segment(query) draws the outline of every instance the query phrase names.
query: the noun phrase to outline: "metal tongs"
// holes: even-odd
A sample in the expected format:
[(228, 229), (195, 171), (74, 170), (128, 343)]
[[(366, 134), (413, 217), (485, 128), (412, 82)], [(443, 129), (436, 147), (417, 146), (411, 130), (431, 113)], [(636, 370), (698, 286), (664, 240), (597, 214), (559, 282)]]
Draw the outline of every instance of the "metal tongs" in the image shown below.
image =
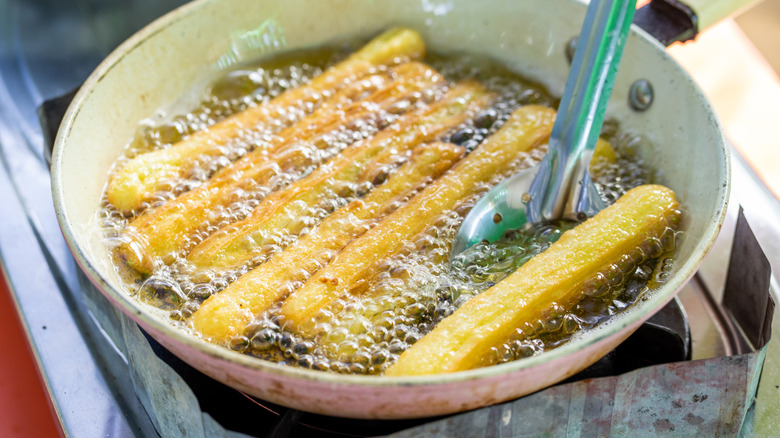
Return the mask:
[(595, 214), (605, 206), (588, 173), (588, 166), (598, 138), (624, 46), (636, 7), (636, 0), (592, 0), (589, 4), (564, 92), (552, 130), (546, 155), (538, 165), (521, 171), (492, 188), (474, 207), (464, 220), (454, 240), (450, 260), (471, 246), (483, 240), (496, 241), (508, 230), (518, 229), (530, 224), (564, 218), (580, 220)]

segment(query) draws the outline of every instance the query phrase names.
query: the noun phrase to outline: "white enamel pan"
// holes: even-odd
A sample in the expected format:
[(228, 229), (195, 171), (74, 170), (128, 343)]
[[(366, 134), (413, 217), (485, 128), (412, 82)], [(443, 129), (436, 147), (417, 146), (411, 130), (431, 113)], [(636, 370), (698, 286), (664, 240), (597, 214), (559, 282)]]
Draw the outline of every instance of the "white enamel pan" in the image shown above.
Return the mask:
[[(432, 51), (480, 53), (494, 58), (518, 72), (547, 86), (553, 94), (561, 95), (568, 68), (564, 47), (581, 26), (586, 5), (574, 0), (405, 0), (383, 1), (351, 0), (207, 0), (195, 1), (159, 19), (126, 41), (97, 68), (80, 90), (67, 113), (55, 143), (52, 170), (54, 200), (61, 227), (72, 253), (93, 284), (113, 303), (174, 354), (201, 371), (230, 386), (272, 402), (316, 413), (359, 418), (413, 418), (456, 412), (513, 399), (558, 382), (588, 366), (629, 336), (640, 324), (671, 300), (696, 270), (716, 236), (725, 213), (729, 187), (728, 149), (713, 109), (689, 76), (665, 51), (663, 46), (636, 26), (628, 39), (608, 112), (626, 130), (643, 134), (651, 145), (643, 151), (648, 164), (662, 172), (661, 181), (676, 191), (686, 214), (685, 231), (672, 279), (618, 318), (561, 347), (527, 359), (491, 367), (443, 375), (402, 378), (340, 375), (277, 365), (218, 347), (177, 330), (161, 315), (123, 292), (94, 221), (109, 168), (135, 131), (138, 122), (185, 94), (189, 89), (215, 75), (219, 62), (229, 52), (235, 57), (259, 55), (238, 50), (231, 37), (256, 29), (271, 18), (286, 44), (281, 50), (315, 46), (356, 36), (368, 38), (389, 27), (401, 25), (419, 29)], [(653, 104), (645, 111), (634, 111), (629, 104), (629, 89), (639, 78), (651, 82), (654, 92)], [(700, 25), (707, 25), (730, 10), (711, 0), (698, 9)]]

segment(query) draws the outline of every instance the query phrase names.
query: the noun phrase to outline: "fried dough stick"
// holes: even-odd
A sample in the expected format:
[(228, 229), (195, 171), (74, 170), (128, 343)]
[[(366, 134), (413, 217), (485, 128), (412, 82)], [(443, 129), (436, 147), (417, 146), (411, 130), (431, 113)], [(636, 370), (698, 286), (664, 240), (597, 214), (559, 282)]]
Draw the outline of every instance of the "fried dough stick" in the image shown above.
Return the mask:
[(293, 126), (284, 130), (262, 149), (258, 148), (230, 166), (221, 170), (199, 187), (139, 216), (125, 229), (124, 242), (118, 247), (118, 253), (129, 266), (142, 273), (150, 273), (160, 262), (179, 254), (186, 248), (195, 232), (214, 222), (213, 218), (243, 194), (265, 188), (273, 177), (288, 172), (298, 175), (327, 157), (327, 151), (319, 148), (329, 148), (334, 140), (339, 144), (358, 140), (354, 137), (367, 125), (375, 124), (379, 126), (391, 115), (387, 111), (413, 107), (416, 100), (420, 99), (422, 90), (438, 89), (445, 81), (432, 68), (420, 63), (413, 62), (398, 66), (392, 70), (399, 76), (388, 87), (381, 89), (362, 101), (356, 102), (343, 109), (324, 109)]
[(615, 203), (582, 224), (564, 233), (557, 242), (522, 266), (512, 274), (488, 290), (466, 302), (462, 307), (439, 323), (434, 329), (401, 355), (396, 363), (384, 373), (389, 376), (418, 375), (459, 371), (481, 366), (492, 347), (499, 346), (509, 338), (516, 329), (539, 319), (542, 311), (554, 304), (564, 305), (578, 300), (589, 287), (594, 287), (594, 276), (614, 265), (640, 263), (648, 251), (638, 250), (654, 239), (660, 239), (667, 230), (679, 226), (680, 214), (675, 195), (670, 189), (657, 185), (646, 185), (630, 190)]
[[(366, 293), (341, 297), (344, 301), (339, 305), (354, 309), (339, 315), (335, 322), (330, 320), (330, 328), (327, 333), (318, 333), (317, 343), (326, 347), (324, 351), (333, 358), (337, 358), (339, 353), (330, 347), (335, 346), (329, 335), (340, 336), (338, 328), (347, 329), (353, 336), (368, 331), (378, 329), (377, 322), (387, 317), (386, 311), (394, 312), (409, 312), (408, 303), (403, 301), (395, 302), (392, 298), (399, 296), (406, 290), (423, 287), (421, 284), (413, 281), (408, 283), (404, 282), (389, 286), (380, 282), (373, 271), (370, 276)], [(437, 242), (432, 242), (427, 238), (431, 235), (425, 230), (412, 238), (412, 242), (424, 242), (423, 245), (429, 253), (425, 256), (425, 260), (433, 265), (445, 266), (449, 259), (449, 245), (457, 229), (436, 232), (439, 238), (444, 238)], [(596, 174), (592, 171), (594, 165), (607, 165), (616, 161), (617, 157), (616, 153), (609, 142), (599, 137), (590, 165), (591, 175)], [(421, 306), (432, 304), (435, 297), (423, 294), (415, 300), (417, 310), (412, 313), (421, 319), (427, 312), (420, 310)], [(403, 256), (397, 254), (381, 263), (390, 262), (389, 266)], [(418, 275), (407, 271), (399, 275), (404, 278)], [(356, 321), (363, 321), (367, 324), (356, 324)]]
[[(410, 160), (405, 163), (381, 185), (370, 192), (362, 199), (353, 201), (324, 219), (319, 225), (281, 252), (275, 254), (267, 261), (239, 278), (221, 292), (208, 298), (191, 317), (193, 328), (215, 343), (223, 343), (240, 334), (253, 318), (289, 293), (306, 276), (313, 274), (325, 264), (352, 239), (363, 233), (388, 210), (388, 205), (408, 195), (438, 177), (462, 157), (464, 148), (446, 143), (431, 143), (416, 147)], [(291, 266), (300, 266), (298, 273)]]
[(429, 107), (405, 115), (389, 128), (368, 139), (350, 147), (337, 157), (308, 176), (265, 198), (249, 217), (225, 228), (194, 247), (188, 256), (188, 260), (199, 268), (224, 268), (235, 267), (247, 262), (268, 243), (275, 243), (286, 236), (295, 235), (308, 225), (305, 221), (295, 219), (306, 215), (320, 203), (329, 199), (337, 199), (340, 187), (359, 184), (364, 177), (364, 167), (375, 167), (384, 163), (392, 156), (402, 154), (422, 143), (432, 141), (487, 107), (495, 98), (478, 83), (470, 81), (457, 85), (449, 91), (442, 100)]
[(406, 241), (420, 232), (441, 212), (452, 209), (458, 202), (498, 175), (511, 169), (518, 155), (531, 149), (547, 139), (554, 119), (554, 111), (540, 106), (525, 106), (515, 111), (505, 125), (452, 169), (416, 196), (407, 204), (385, 218), (375, 227), (345, 247), (327, 267), (319, 271), (286, 299), (281, 309), (281, 315), (298, 330), (305, 333), (313, 323), (316, 313), (341, 295), (361, 288), (370, 270), (381, 260), (397, 252)]
[(371, 41), (361, 49), (340, 63), (330, 68), (307, 84), (284, 92), (266, 104), (253, 107), (229, 117), (206, 130), (200, 131), (168, 148), (143, 154), (129, 161), (111, 178), (107, 190), (107, 198), (110, 203), (125, 212), (139, 209), (144, 201), (157, 189), (163, 181), (181, 179), (200, 160), (207, 156), (215, 157), (222, 154), (221, 147), (240, 136), (244, 130), (254, 130), (275, 120), (281, 120), (289, 126), (294, 121), (278, 116), (288, 113), (288, 109), (318, 103), (350, 83), (364, 76), (380, 65), (391, 65), (405, 60), (420, 59), (425, 55), (424, 42), (417, 32), (409, 29), (395, 28), (387, 31)]

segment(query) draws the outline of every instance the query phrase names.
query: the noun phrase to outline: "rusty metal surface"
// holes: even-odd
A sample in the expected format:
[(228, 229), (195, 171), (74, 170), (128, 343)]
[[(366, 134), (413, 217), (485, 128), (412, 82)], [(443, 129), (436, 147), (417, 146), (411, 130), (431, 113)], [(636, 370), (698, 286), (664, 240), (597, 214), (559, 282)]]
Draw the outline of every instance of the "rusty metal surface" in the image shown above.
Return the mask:
[(723, 301), (723, 307), (742, 328), (748, 340), (755, 346), (761, 347), (767, 343), (771, 335), (771, 324), (774, 311), (774, 303), (771, 297), (765, 292), (770, 290), (771, 272), (771, 267), (768, 259), (762, 250), (743, 213), (741, 208), (739, 213), (726, 283), (726, 291)]
[(470, 413), (428, 424), (389, 436), (396, 438), (437, 437), (477, 437), (574, 436), (600, 437), (605, 436), (688, 436), (729, 437), (739, 434), (747, 408), (752, 397), (750, 383), (757, 379), (762, 358), (760, 354), (743, 355), (649, 367), (616, 377), (584, 380), (576, 383), (558, 386), (512, 402), (481, 409)]
[[(773, 269), (771, 280), (771, 296), (776, 300), (780, 299), (780, 284), (777, 277), (780, 272), (780, 203), (772, 194), (739, 154), (732, 152), (733, 186), (732, 199), (743, 206), (745, 215)], [(765, 361), (756, 398), (755, 410), (744, 436), (767, 437), (776, 437), (780, 428), (780, 337), (776, 336), (767, 344)], [(711, 254), (713, 263), (709, 273), (716, 273), (718, 264), (723, 267), (730, 253), (715, 246)], [(772, 324), (776, 334), (780, 330), (780, 317), (775, 317)], [(736, 207), (729, 215), (736, 217)]]

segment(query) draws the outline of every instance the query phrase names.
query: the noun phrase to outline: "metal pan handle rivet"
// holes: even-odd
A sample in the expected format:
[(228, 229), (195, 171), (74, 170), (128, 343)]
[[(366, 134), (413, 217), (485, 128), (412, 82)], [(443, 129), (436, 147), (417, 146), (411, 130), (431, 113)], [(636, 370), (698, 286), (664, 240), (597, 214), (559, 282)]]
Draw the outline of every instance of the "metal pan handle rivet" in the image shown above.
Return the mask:
[(568, 40), (565, 46), (565, 54), (569, 64), (571, 64), (573, 60), (576, 49), (578, 37), (574, 36)]
[(632, 108), (637, 111), (645, 111), (651, 106), (654, 96), (652, 84), (647, 79), (639, 79), (632, 84), (629, 91), (629, 103)]

